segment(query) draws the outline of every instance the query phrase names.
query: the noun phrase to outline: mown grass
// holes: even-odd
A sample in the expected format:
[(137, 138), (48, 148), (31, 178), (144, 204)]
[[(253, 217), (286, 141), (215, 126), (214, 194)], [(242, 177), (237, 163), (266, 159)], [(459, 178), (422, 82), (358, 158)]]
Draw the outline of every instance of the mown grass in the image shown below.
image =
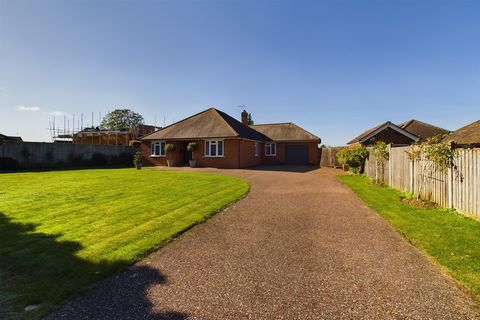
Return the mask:
[(391, 188), (373, 185), (365, 176), (353, 176), (345, 175), (338, 178), (353, 190), (367, 205), (378, 213), (397, 229), (406, 239), (429, 255), (441, 265), (447, 273), (472, 292), (476, 297), (480, 299), (480, 222), (450, 210), (440, 209), (424, 209), (409, 204), (401, 200), (401, 193)]
[[(0, 318), (37, 318), (68, 297), (84, 290), (96, 281), (137, 261), (175, 236), (210, 216), (241, 197), (248, 191), (248, 185), (240, 179), (214, 174), (125, 169), (104, 169), (0, 174)], [(39, 304), (39, 308), (25, 313), (24, 307), (31, 304)]]

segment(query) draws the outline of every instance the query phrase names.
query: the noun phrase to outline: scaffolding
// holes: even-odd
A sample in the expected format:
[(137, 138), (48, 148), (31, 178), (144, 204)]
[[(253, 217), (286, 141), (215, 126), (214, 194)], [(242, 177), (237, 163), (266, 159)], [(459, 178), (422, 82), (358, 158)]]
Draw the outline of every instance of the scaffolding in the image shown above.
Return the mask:
[(82, 113), (75, 126), (75, 115), (67, 117), (66, 115), (63, 115), (63, 128), (58, 125), (56, 117), (49, 121), (49, 130), (51, 134), (52, 142), (59, 143), (88, 144), (129, 145), (130, 141), (137, 140), (144, 135), (149, 134), (162, 128), (155, 126), (142, 124), (130, 128), (102, 129), (100, 125), (101, 121), (101, 113), (99, 113), (98, 122), (96, 126), (95, 122), (94, 113), (92, 112), (91, 122), (88, 126), (84, 127), (84, 118)]

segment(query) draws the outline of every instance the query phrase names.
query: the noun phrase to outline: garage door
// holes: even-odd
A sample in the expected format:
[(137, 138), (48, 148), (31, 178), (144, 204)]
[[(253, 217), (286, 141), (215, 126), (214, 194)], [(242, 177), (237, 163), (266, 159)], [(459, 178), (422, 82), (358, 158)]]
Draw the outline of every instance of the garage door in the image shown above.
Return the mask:
[(285, 162), (288, 164), (308, 164), (308, 145), (286, 145), (285, 148)]

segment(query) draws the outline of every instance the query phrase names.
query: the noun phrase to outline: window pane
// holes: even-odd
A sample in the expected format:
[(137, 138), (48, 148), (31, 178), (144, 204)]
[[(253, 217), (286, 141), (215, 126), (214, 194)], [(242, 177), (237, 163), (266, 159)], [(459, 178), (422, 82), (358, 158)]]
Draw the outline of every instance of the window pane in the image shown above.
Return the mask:
[(218, 154), (216, 155), (223, 156), (223, 141), (218, 141)]
[(155, 146), (154, 155), (158, 156), (159, 154), (160, 156), (160, 147), (159, 143), (156, 143)]
[(164, 155), (166, 154), (165, 150), (166, 142), (161, 142), (159, 145), (159, 155), (165, 156)]
[(216, 156), (217, 148), (215, 144), (214, 143), (210, 143), (210, 155), (212, 156)]
[(276, 144), (272, 144), (271, 147), (271, 153), (272, 155), (276, 154)]
[(154, 148), (155, 144), (153, 143), (151, 143), (151, 155), (154, 155), (154, 150), (155, 152)]

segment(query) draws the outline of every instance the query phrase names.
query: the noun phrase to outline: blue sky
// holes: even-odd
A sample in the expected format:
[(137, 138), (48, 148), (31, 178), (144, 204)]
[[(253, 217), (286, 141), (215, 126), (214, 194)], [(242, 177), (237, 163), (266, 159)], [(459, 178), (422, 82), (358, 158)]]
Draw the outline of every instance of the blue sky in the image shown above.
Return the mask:
[[(40, 1), (0, 0), (0, 133), (23, 136), (28, 141), (50, 141), (49, 122), (54, 114), (83, 115), (89, 120), (93, 111), (98, 123), (98, 114), (119, 107), (129, 107), (141, 113), (150, 124), (157, 115), (157, 124), (170, 123), (212, 106), (239, 118), (242, 104), (252, 113), (256, 123), (295, 122), (321, 137), (325, 144), (340, 145), (369, 127), (388, 120), (399, 122), (415, 118), (450, 129), (455, 129), (480, 118), (480, 1), (163, 1)], [(57, 124), (63, 122), (63, 116), (57, 116)]]

